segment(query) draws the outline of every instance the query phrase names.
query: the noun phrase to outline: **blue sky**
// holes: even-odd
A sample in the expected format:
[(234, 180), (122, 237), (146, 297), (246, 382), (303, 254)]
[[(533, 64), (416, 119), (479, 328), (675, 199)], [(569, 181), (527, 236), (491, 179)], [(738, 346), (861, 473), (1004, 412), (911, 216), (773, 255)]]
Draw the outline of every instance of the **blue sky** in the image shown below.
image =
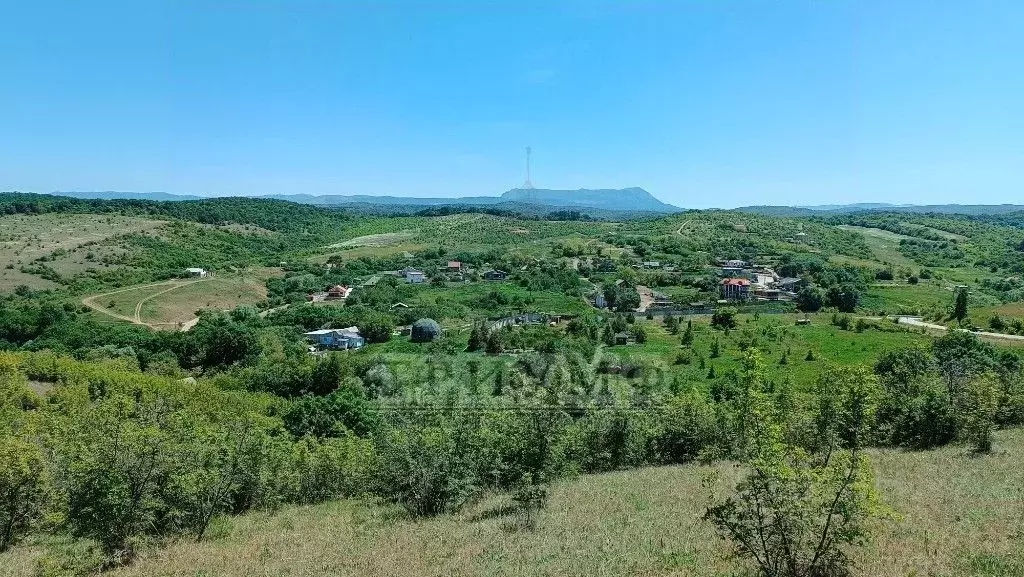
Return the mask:
[(534, 184), (550, 188), (642, 186), (667, 202), (687, 207), (864, 202), (925, 203), (1024, 203), (1024, 1), (884, 0), (607, 2), (411, 2), (150, 0), (66, 2), (0, 0), (0, 191), (121, 190), (205, 194), (387, 194), (403, 196), (493, 195), (523, 183), (523, 146), (534, 146)]

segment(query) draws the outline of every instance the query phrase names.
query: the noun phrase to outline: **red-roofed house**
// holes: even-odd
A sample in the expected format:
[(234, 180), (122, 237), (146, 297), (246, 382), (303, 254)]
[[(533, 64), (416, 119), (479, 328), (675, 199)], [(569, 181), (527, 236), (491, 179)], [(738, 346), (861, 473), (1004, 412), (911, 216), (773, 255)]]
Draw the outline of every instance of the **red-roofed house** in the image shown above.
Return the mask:
[(458, 273), (462, 271), (463, 265), (460, 261), (448, 261), (447, 266), (448, 272)]
[(728, 300), (749, 300), (751, 283), (749, 280), (740, 278), (728, 278), (721, 281), (720, 285), (722, 298)]
[(352, 288), (344, 285), (337, 285), (330, 288), (327, 292), (326, 299), (329, 300), (338, 300), (345, 299), (352, 293)]

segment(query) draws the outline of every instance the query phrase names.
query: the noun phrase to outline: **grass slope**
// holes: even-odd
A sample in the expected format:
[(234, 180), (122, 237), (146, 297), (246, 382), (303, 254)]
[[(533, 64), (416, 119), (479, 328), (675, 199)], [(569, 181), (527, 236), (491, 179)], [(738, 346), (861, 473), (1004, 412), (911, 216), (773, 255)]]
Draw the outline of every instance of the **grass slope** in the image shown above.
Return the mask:
[(21, 267), (41, 261), (61, 275), (75, 274), (90, 270), (110, 269), (112, 265), (104, 260), (121, 256), (125, 253), (105, 246), (93, 246), (118, 235), (156, 229), (167, 223), (146, 218), (115, 215), (63, 214), (52, 213), (37, 215), (9, 215), (0, 217), (0, 292), (8, 291), (22, 284), (34, 288), (54, 288), (57, 283), (20, 271)]
[[(723, 464), (713, 467), (695, 465), (655, 468), (583, 477), (558, 483), (534, 531), (516, 530), (506, 512), (507, 497), (492, 496), (456, 515), (421, 521), (408, 520), (392, 507), (351, 501), (285, 509), (275, 515), (259, 513), (220, 523), (216, 537), (201, 543), (184, 540), (145, 555), (133, 566), (109, 573), (115, 577), (216, 575), (227, 577), (259, 575), (302, 576), (471, 576), (668, 575), (705, 577), (735, 575), (744, 566), (727, 558), (727, 548), (701, 518), (710, 492), (725, 493), (741, 474), (734, 466)], [(876, 522), (874, 543), (854, 552), (858, 576), (871, 577), (920, 575), (1008, 577), (1024, 574), (1022, 530), (1024, 473), (1019, 465), (1024, 456), (1024, 429), (999, 432), (994, 455), (975, 457), (956, 445), (930, 452), (873, 451), (879, 492), (892, 511), (891, 518)], [(41, 549), (26, 545), (1, 559), (0, 577), (28, 574)], [(711, 472), (718, 478), (709, 489), (701, 481)]]
[(121, 321), (134, 322), (159, 329), (174, 329), (194, 319), (197, 310), (229, 310), (240, 305), (258, 303), (266, 298), (265, 280), (280, 273), (276, 268), (258, 268), (238, 273), (229, 273), (201, 280), (191, 279), (181, 279), (124, 288), (84, 298), (82, 303), (111, 318)]

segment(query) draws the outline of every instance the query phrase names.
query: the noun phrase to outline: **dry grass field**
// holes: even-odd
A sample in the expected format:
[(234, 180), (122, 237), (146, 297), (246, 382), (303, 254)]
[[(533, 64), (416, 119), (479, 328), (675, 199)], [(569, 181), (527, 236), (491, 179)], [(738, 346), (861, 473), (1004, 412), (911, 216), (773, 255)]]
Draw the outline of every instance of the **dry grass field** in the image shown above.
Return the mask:
[(184, 279), (125, 288), (87, 297), (81, 302), (94, 310), (115, 319), (160, 329), (174, 330), (188, 325), (194, 318), (197, 310), (229, 310), (239, 305), (256, 303), (267, 298), (265, 279), (277, 273), (271, 269), (260, 269), (243, 273), (227, 273), (204, 279)]
[(140, 310), (140, 319), (152, 325), (167, 326), (175, 326), (193, 319), (197, 310), (229, 310), (243, 304), (253, 304), (265, 299), (267, 295), (264, 281), (265, 277), (251, 276), (218, 276), (207, 280), (187, 285), (143, 301)]
[(418, 235), (415, 231), (408, 230), (395, 232), (364, 235), (331, 245), (327, 248), (331, 249), (340, 248), (373, 247), (379, 247), (395, 245), (409, 240)]
[(918, 268), (917, 263), (900, 253), (898, 249), (900, 241), (911, 237), (880, 229), (848, 225), (841, 225), (837, 228), (862, 234), (867, 244), (871, 249), (877, 261), (899, 267)]
[[(518, 529), (503, 511), (506, 497), (489, 497), (459, 514), (422, 521), (409, 520), (391, 507), (344, 500), (315, 506), (287, 508), (275, 514), (260, 513), (222, 521), (213, 538), (200, 544), (184, 540), (147, 553), (134, 565), (109, 573), (113, 577), (172, 576), (516, 576), (737, 576), (745, 566), (727, 557), (728, 548), (701, 518), (711, 490), (724, 493), (740, 475), (736, 468), (723, 464), (715, 467), (693, 466), (664, 467), (580, 477), (557, 484), (535, 530)], [(891, 511), (890, 518), (877, 522), (872, 543), (854, 553), (858, 577), (946, 576), (951, 577), (1007, 577), (1024, 575), (1024, 429), (999, 432), (994, 455), (974, 457), (957, 445), (929, 452), (875, 451), (872, 455), (879, 490)], [(30, 575), (41, 548), (25, 545), (0, 559), (0, 576)], [(701, 482), (710, 473), (718, 473), (714, 488), (708, 489)]]
[(154, 229), (164, 225), (165, 221), (113, 215), (77, 214), (53, 214), (36, 215), (11, 215), (0, 217), (0, 292), (8, 291), (22, 284), (35, 288), (54, 288), (56, 284), (34, 275), (22, 273), (19, 269), (23, 265), (28, 265), (41, 258), (46, 258), (45, 264), (61, 274), (72, 274), (92, 269), (108, 268), (115, 265), (105, 264), (104, 260), (120, 256), (124, 251), (113, 247), (96, 244), (118, 235)]

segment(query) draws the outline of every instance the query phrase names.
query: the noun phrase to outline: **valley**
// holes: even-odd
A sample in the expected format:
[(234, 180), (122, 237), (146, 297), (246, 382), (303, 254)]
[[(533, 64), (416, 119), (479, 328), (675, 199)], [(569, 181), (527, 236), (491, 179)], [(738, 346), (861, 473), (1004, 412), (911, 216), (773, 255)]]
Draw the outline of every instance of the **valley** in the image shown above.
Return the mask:
[[(752, 470), (750, 451), (827, 484), (835, 465), (801, 458), (826, 449), (857, 463), (843, 493), (868, 541), (837, 546), (859, 575), (1013, 575), (1024, 562), (1018, 543), (1024, 485), (1015, 468), (1024, 418), (1024, 219), (1018, 213), (972, 216), (877, 212), (784, 217), (718, 210), (619, 220), (565, 220), (483, 213), (389, 216), (303, 206), (275, 200), (81, 201), (0, 195), (0, 227), (12, 237), (0, 263), (9, 274), (0, 300), (0, 458), (14, 459), (40, 489), (10, 551), (0, 554), (0, 575), (151, 575), (348, 574), (727, 575), (751, 568), (721, 536), (714, 505), (739, 494)], [(147, 495), (142, 508), (125, 509), (119, 486)], [(847, 419), (861, 406), (871, 407), (858, 426)], [(41, 516), (46, 507), (59, 512), (60, 523)], [(793, 481), (773, 476), (773, 488)]]

